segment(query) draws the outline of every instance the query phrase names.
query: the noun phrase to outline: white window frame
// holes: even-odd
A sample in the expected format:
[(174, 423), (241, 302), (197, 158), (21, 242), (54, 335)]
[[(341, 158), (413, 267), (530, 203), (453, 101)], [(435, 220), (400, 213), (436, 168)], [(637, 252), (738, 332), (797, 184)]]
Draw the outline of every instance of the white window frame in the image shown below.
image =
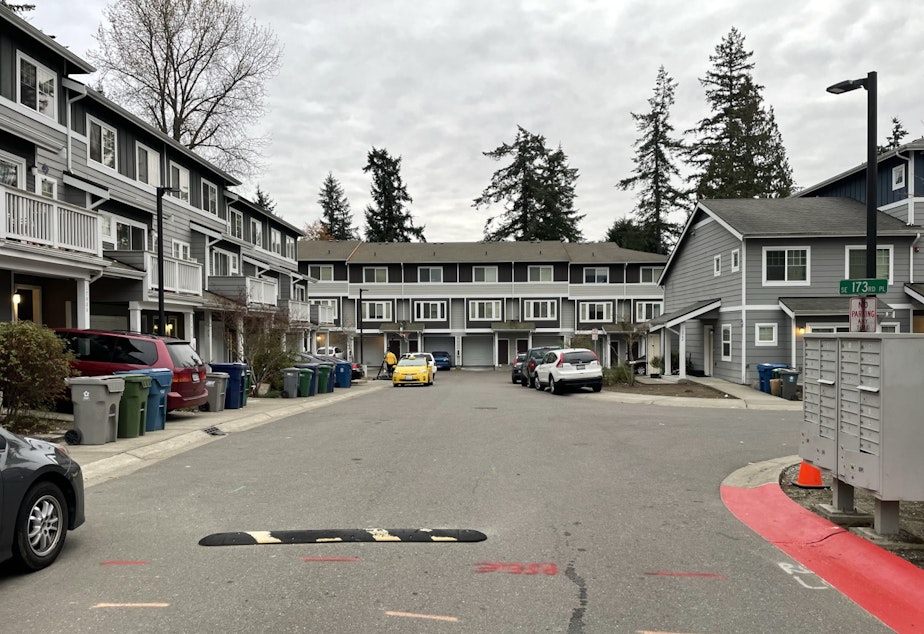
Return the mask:
[[(144, 144), (140, 142), (136, 142), (135, 147), (135, 176), (137, 181), (156, 187), (160, 184), (161, 180), (160, 159), (160, 154)], [(141, 179), (141, 161), (139, 155), (139, 150), (146, 153), (145, 167), (147, 171), (148, 180)]]
[(532, 283), (549, 283), (554, 282), (554, 267), (546, 265), (533, 265), (528, 267), (528, 281)]
[[(87, 160), (88, 162), (109, 170), (117, 170), (118, 164), (118, 133), (116, 128), (88, 114), (87, 119)], [(100, 154), (98, 159), (92, 156), (93, 138), (94, 135), (93, 130), (94, 125), (100, 128), (99, 147)], [(112, 135), (112, 165), (105, 162), (106, 157), (105, 150), (105, 144), (106, 132)]]
[(732, 361), (733, 343), (733, 333), (731, 324), (721, 324), (720, 352), (721, 360), (724, 361)]
[(223, 275), (232, 276), (239, 275), (240, 271), (239, 260), (239, 255), (219, 248), (213, 248), (211, 253), (210, 270), (210, 275), (219, 275), (217, 272), (217, 258), (222, 257), (227, 259), (228, 273)]
[(373, 284), (388, 283), (388, 267), (363, 267), (363, 284)]
[(446, 321), (446, 301), (418, 301), (414, 303), (415, 321)]
[(362, 317), (363, 321), (379, 321), (388, 322), (392, 320), (392, 303), (388, 301), (379, 301), (371, 300), (369, 301), (363, 301), (362, 310)]
[[(502, 319), (502, 302), (499, 300), (469, 300), (468, 313), (469, 321), (497, 321)], [(487, 310), (478, 310), (482, 308)]]
[(241, 240), (244, 240), (243, 225), (243, 212), (231, 210), (230, 232), (232, 236)]
[(557, 300), (523, 300), (523, 309), (524, 319), (536, 321), (546, 321), (557, 320)]
[(305, 286), (301, 284), (295, 284), (292, 291), (295, 301), (305, 302), (307, 299), (307, 290)]
[[(34, 180), (35, 186), (35, 193), (44, 197), (55, 200), (57, 199), (57, 181), (55, 178), (39, 173), (37, 173)], [(43, 185), (46, 184), (50, 185), (50, 192), (46, 193), (43, 189)]]
[[(583, 272), (583, 280), (585, 284), (605, 284), (609, 282), (609, 267), (584, 267)], [(602, 281), (599, 279), (602, 275)], [(592, 277), (592, 280), (587, 278)]]
[[(762, 250), (762, 285), (770, 287), (775, 286), (811, 286), (811, 247), (807, 246), (785, 246), (771, 247), (765, 246)], [(767, 257), (769, 252), (777, 252), (782, 250), (786, 261), (785, 268), (785, 273), (786, 279), (782, 280), (767, 280)], [(789, 264), (788, 262), (790, 253), (795, 251), (804, 252), (805, 257), (806, 280), (789, 280)]]
[(173, 257), (178, 259), (187, 261), (191, 260), (190, 243), (174, 239), (171, 242), (171, 252)]
[(721, 275), (721, 254), (714, 256), (713, 263), (713, 274), (715, 278)]
[(219, 191), (218, 186), (202, 178), (201, 183), (201, 208), (211, 214), (220, 217), (219, 208)]
[[(57, 97), (58, 75), (52, 70), (20, 51), (17, 51), (16, 60), (16, 102), (26, 108), (51, 119), (56, 122), (58, 121), (58, 102)], [(34, 87), (35, 93), (35, 107), (23, 103), (22, 84), (23, 86), (22, 67), (23, 61), (35, 67), (36, 86)], [(41, 108), (42, 96), (47, 94), (40, 91), (39, 87), (50, 79), (54, 92), (49, 96), (50, 108)], [(44, 72), (47, 76), (44, 82), (41, 76)]]
[[(173, 197), (183, 201), (188, 204), (190, 203), (190, 173), (188, 169), (172, 161), (169, 164), (169, 186), (180, 191), (171, 191), (170, 194)], [(178, 182), (174, 182), (174, 171), (176, 171)]]
[(310, 304), (329, 307), (331, 310), (332, 319), (336, 321), (339, 317), (339, 304), (338, 300), (334, 299), (313, 299), (315, 300), (310, 300)]
[[(308, 266), (309, 277), (311, 277), (320, 281), (333, 281), (334, 277), (334, 269), (333, 265), (314, 264)], [(314, 270), (316, 270), (317, 274), (316, 276)]]
[(906, 184), (905, 179), (905, 166), (903, 163), (892, 168), (891, 177), (893, 191), (904, 188)]
[[(640, 268), (640, 283), (647, 284), (657, 284), (658, 279), (663, 271), (663, 267), (658, 267), (644, 266)], [(646, 275), (650, 277), (650, 279), (646, 281)]]
[(275, 228), (270, 228), (270, 234), (271, 242), (270, 244), (271, 248), (270, 250), (274, 253), (281, 255), (283, 254), (282, 247), (282, 234), (280, 230)]
[[(472, 277), (473, 283), (497, 283), (498, 279), (498, 268), (495, 266), (473, 266)], [(482, 280), (477, 279), (479, 271), (481, 274)]]
[[(845, 279), (866, 279), (865, 266), (865, 261), (866, 245), (849, 245), (845, 247)], [(878, 259), (881, 251), (888, 251), (888, 268), (887, 277), (889, 285), (893, 284), (894, 261), (894, 254), (893, 245), (887, 245), (877, 244), (876, 250), (877, 262), (877, 279), (879, 279), (879, 264)], [(864, 257), (863, 262), (863, 268), (859, 275), (850, 275), (850, 255), (855, 252), (862, 252)]]
[[(585, 322), (592, 323), (596, 322), (603, 323), (612, 323), (612, 303), (607, 301), (599, 302), (591, 302), (581, 302), (579, 308), (581, 322)], [(602, 318), (592, 317), (590, 316), (592, 308), (595, 314), (599, 312), (603, 314)]]
[(14, 187), (18, 189), (25, 189), (26, 185), (26, 163), (23, 157), (8, 153), (0, 150), (0, 160), (13, 167), (16, 175), (16, 183), (8, 185), (0, 182), (2, 186)]
[(643, 323), (660, 316), (663, 312), (663, 302), (659, 301), (636, 301), (635, 310), (636, 323)]
[(261, 220), (256, 218), (251, 218), (250, 227), (250, 243), (259, 248), (263, 248), (263, 224)]
[[(442, 283), (444, 279), (442, 275), (443, 271), (442, 267), (418, 267), (418, 283)], [(423, 273), (428, 271), (428, 279), (423, 279)], [(439, 279), (434, 279), (435, 277)]]
[[(754, 323), (754, 343), (756, 347), (769, 347), (778, 345), (778, 323)], [(764, 331), (769, 328), (771, 336), (770, 339), (762, 339), (761, 336), (762, 331)]]
[(844, 322), (839, 323), (807, 323), (805, 330), (808, 333), (826, 333), (849, 332), (850, 328), (849, 324)]
[(878, 332), (883, 333), (900, 333), (900, 322), (880, 322)]
[[(110, 236), (116, 250), (146, 251), (148, 243), (148, 228), (144, 224), (128, 220), (120, 216), (111, 216)], [(122, 249), (119, 244), (119, 225), (129, 227), (129, 234), (133, 235), (134, 230), (141, 229), (141, 245), (135, 245), (133, 241), (129, 249)]]
[(740, 249), (734, 249), (731, 253), (731, 272), (738, 272), (740, 269)]

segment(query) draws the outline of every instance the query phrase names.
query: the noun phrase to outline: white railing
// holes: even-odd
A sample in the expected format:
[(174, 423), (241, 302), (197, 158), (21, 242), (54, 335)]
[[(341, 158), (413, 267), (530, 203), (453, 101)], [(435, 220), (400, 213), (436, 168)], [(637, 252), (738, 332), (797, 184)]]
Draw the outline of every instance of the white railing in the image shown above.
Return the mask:
[(302, 322), (307, 323), (311, 321), (311, 306), (309, 303), (295, 300), (287, 300), (284, 304), (288, 311), (289, 320), (292, 322)]
[(249, 303), (276, 306), (278, 298), (278, 282), (273, 280), (258, 278), (247, 277), (247, 296)]
[[(183, 260), (168, 256), (164, 256), (164, 290), (202, 296), (202, 265), (196, 261)], [(157, 253), (148, 253), (148, 277), (151, 289), (159, 289), (158, 276)]]
[(5, 220), (0, 226), (0, 239), (13, 240), (55, 248), (92, 254), (101, 257), (102, 251), (98, 217), (94, 212), (77, 208), (45, 197), (19, 190), (0, 187), (2, 194), (0, 198), (1, 211)]

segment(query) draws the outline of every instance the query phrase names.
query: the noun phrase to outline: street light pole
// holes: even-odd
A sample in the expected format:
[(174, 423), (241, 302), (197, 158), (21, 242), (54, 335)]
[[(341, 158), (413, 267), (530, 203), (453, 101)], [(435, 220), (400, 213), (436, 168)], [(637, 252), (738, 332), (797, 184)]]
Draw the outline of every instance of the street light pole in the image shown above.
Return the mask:
[(158, 286), (158, 306), (159, 334), (166, 335), (165, 305), (164, 307), (164, 273), (163, 218), (163, 196), (168, 192), (179, 191), (169, 186), (157, 186), (156, 192), (157, 232), (157, 264)]

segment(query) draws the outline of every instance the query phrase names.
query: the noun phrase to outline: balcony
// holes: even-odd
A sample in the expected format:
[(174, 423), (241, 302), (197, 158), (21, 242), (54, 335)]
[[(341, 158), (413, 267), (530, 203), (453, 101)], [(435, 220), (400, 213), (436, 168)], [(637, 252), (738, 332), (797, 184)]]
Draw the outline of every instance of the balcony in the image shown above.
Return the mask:
[(75, 207), (55, 200), (16, 189), (0, 186), (0, 212), (5, 220), (0, 226), (0, 240), (14, 241), (64, 250), (89, 254), (98, 257), (102, 257), (102, 246), (98, 216), (95, 212)]
[(311, 323), (311, 305), (307, 302), (292, 300), (280, 300), (280, 308), (286, 311), (288, 314), (290, 322), (307, 323)]
[(236, 276), (208, 276), (208, 290), (224, 297), (237, 301), (246, 301), (247, 306), (257, 307), (262, 306), (276, 307), (278, 303), (278, 282), (274, 279), (235, 275)]
[[(163, 258), (164, 262), (164, 291), (202, 296), (202, 265), (196, 261), (184, 260), (165, 255)], [(159, 288), (158, 277), (157, 253), (147, 253), (148, 288), (155, 290)]]

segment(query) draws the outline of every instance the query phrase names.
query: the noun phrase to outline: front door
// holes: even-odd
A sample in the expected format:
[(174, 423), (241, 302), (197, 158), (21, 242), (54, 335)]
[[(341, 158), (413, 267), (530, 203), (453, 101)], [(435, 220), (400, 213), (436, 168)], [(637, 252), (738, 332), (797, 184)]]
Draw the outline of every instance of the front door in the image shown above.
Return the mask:
[(497, 361), (498, 365), (507, 365), (509, 362), (509, 339), (497, 339)]
[(13, 307), (15, 319), (21, 321), (31, 321), (37, 324), (42, 324), (41, 299), (41, 287), (29, 285), (16, 284), (14, 290)]

